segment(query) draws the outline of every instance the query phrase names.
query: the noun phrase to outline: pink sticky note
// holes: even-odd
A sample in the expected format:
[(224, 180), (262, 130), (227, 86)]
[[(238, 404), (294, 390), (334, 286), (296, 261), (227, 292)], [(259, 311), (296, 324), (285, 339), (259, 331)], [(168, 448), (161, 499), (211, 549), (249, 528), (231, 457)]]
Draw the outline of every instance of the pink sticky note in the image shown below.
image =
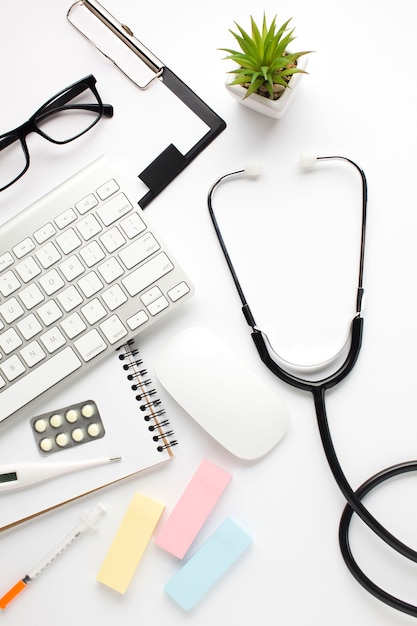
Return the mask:
[(217, 502), (232, 476), (227, 472), (208, 460), (204, 459), (181, 496), (170, 515), (156, 537), (156, 544), (180, 559), (184, 557), (187, 551)]

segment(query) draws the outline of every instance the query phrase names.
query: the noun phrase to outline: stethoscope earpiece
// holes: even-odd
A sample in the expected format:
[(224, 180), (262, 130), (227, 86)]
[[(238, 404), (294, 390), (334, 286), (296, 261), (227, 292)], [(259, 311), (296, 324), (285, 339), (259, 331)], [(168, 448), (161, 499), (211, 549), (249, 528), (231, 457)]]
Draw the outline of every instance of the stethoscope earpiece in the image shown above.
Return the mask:
[(243, 171), (244, 175), (245, 176), (249, 178), (258, 178), (262, 173), (262, 167), (259, 163), (255, 162), (254, 162), (244, 167)]
[(300, 168), (307, 169), (311, 168), (315, 166), (317, 162), (317, 157), (308, 153), (301, 153), (299, 159)]

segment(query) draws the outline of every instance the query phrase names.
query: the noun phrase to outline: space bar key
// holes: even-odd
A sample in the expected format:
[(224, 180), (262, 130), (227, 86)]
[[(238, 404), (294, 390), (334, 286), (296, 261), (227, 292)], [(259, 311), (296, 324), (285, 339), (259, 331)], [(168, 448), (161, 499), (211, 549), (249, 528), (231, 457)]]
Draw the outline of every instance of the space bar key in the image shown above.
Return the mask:
[(37, 368), (5, 390), (0, 393), (0, 423), (19, 409), (73, 372), (77, 370), (82, 364), (71, 347), (68, 347), (50, 358)]

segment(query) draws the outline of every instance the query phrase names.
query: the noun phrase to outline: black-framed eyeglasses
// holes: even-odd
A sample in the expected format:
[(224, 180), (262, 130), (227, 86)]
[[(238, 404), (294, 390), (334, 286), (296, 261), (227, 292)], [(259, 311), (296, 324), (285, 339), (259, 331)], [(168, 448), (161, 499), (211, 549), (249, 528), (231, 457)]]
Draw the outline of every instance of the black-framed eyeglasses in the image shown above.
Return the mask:
[(103, 117), (113, 117), (113, 106), (108, 104), (103, 104), (96, 88), (96, 80), (93, 75), (89, 75), (79, 81), (67, 87), (51, 98), (36, 111), (28, 121), (13, 130), (0, 135), (0, 192), (12, 185), (29, 169), (30, 159), (26, 138), (29, 133), (34, 132), (55, 144), (67, 144), (90, 130)]

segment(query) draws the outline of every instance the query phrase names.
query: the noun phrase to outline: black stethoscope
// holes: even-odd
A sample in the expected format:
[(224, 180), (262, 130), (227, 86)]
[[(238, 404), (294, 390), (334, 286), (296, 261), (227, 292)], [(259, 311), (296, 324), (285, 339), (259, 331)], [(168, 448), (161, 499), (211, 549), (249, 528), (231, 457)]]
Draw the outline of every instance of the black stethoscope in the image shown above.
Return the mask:
[[(360, 175), (362, 188), (362, 219), (359, 270), (356, 301), (356, 312), (351, 324), (349, 337), (344, 358), (332, 374), (315, 380), (303, 378), (290, 371), (289, 366), (274, 351), (265, 333), (257, 327), (242, 289), (225, 244), (213, 210), (212, 197), (215, 190), (221, 183), (239, 176), (255, 177), (260, 173), (256, 168), (242, 169), (230, 172), (218, 178), (210, 188), (207, 199), (210, 216), (242, 304), (242, 311), (248, 324), (252, 329), (251, 335), (261, 359), (271, 372), (291, 386), (310, 392), (313, 396), (317, 420), (322, 443), (331, 471), (347, 503), (341, 517), (339, 529), (339, 543), (345, 563), (358, 582), (370, 593), (383, 602), (398, 610), (417, 618), (417, 607), (399, 599), (375, 584), (359, 567), (352, 553), (349, 538), (349, 530), (352, 517), (355, 512), (369, 528), (389, 546), (408, 559), (417, 562), (417, 552), (402, 542), (384, 527), (369, 511), (361, 501), (373, 489), (385, 481), (401, 474), (417, 470), (417, 461), (412, 461), (392, 466), (376, 474), (370, 478), (357, 489), (353, 490), (343, 472), (334, 447), (327, 418), (325, 398), (326, 391), (341, 382), (352, 370), (360, 352), (363, 329), (362, 304), (364, 291), (363, 286), (363, 278), (367, 205), (367, 182), (363, 170), (351, 159), (341, 156), (323, 156), (321, 157), (303, 157), (301, 163), (304, 167), (314, 165), (317, 161), (340, 160), (352, 165)], [(339, 353), (325, 364), (336, 363), (340, 357)]]

